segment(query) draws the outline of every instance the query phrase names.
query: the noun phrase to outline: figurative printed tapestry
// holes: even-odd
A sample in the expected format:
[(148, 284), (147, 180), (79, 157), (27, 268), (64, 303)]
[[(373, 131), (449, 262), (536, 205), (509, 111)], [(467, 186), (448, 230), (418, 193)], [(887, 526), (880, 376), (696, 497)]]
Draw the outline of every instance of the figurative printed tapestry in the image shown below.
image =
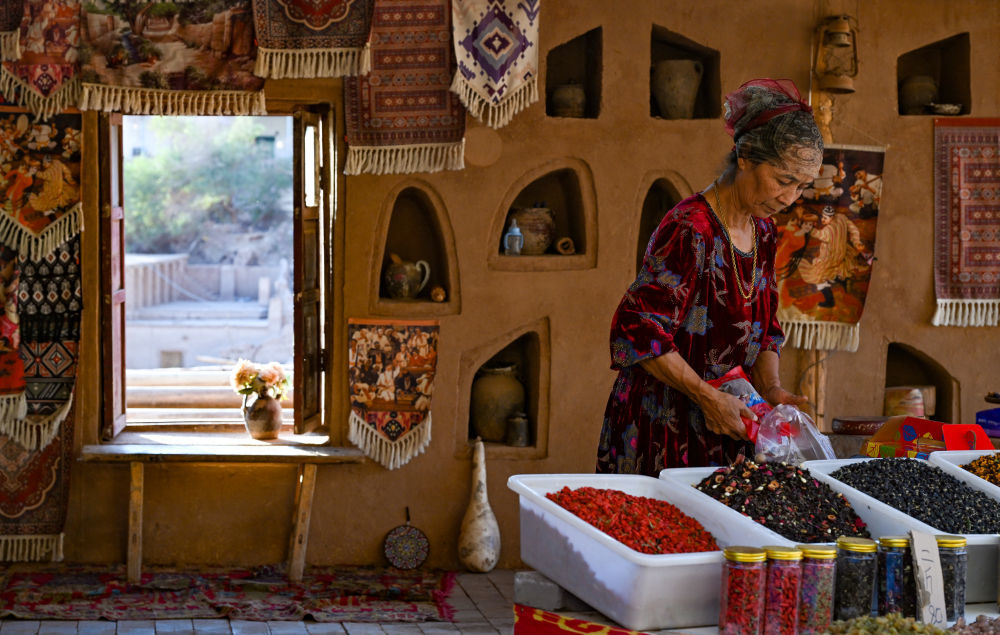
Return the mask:
[(88, 0), (82, 10), (83, 34), (80, 45), (82, 89), (79, 108), (122, 112), (126, 114), (188, 115), (265, 115), (263, 79), (255, 75), (256, 49), (250, 0), (187, 0), (183, 2)]
[[(17, 42), (4, 35), (4, 61), (0, 70), (0, 90), (8, 99), (25, 107), (41, 118), (47, 118), (77, 103), (79, 92), (79, 81), (76, 75), (79, 56), (80, 28), (80, 0), (31, 0), (13, 4), (23, 4)], [(15, 51), (11, 49), (11, 41), (16, 43)]]
[(465, 111), (456, 95), (449, 91), (452, 69), (448, 0), (379, 0), (374, 9), (371, 43), (372, 68), (369, 74), (345, 79), (345, 110), (348, 153), (345, 173), (350, 175), (366, 173), (379, 174), (425, 172), (464, 168)]
[(0, 5), (0, 60), (16, 60), (20, 57), (19, 38), (19, 33), (23, 12), (23, 6), (24, 0), (4, 0)]
[(0, 196), (0, 243), (10, 246), (26, 257), (40, 258), (77, 234), (81, 228), (80, 173), (81, 156), (80, 149), (82, 119), (80, 115), (60, 115), (34, 122), (25, 113), (0, 113)]
[(375, 0), (252, 0), (258, 46), (255, 74), (262, 77), (279, 78), (311, 78), (349, 76), (367, 74), (371, 67), (369, 39), (371, 28), (371, 21)]
[(859, 343), (859, 323), (869, 288), (881, 194), (884, 147), (831, 145), (826, 147), (820, 175), (795, 203), (775, 218), (779, 231), (779, 242), (775, 268), (779, 286), (778, 317), (789, 345), (803, 349), (856, 351)]
[(616, 626), (610, 626), (572, 617), (561, 615), (540, 609), (515, 603), (514, 608), (515, 619), (513, 631), (513, 635), (644, 635), (640, 632)]
[(20, 350), (20, 333), (17, 301), (18, 297), (18, 256), (16, 251), (4, 245), (0, 245), (0, 295), (3, 305), (3, 313), (0, 317), (0, 421), (24, 419), (26, 412), (24, 366)]
[(471, 115), (493, 128), (500, 128), (508, 124), (516, 114), (538, 100), (538, 19), (541, 0), (452, 0), (454, 46), (458, 67), (451, 88), (459, 96)]
[(402, 466), (425, 449), (431, 439), (431, 419), (430, 404), (437, 359), (438, 326), (436, 321), (391, 321), (350, 319), (349, 324), (349, 380), (352, 410), (350, 417), (349, 440), (389, 470)]
[(934, 191), (934, 266), (937, 307), (932, 323), (936, 326), (997, 326), (1000, 322), (1000, 119), (935, 118)]

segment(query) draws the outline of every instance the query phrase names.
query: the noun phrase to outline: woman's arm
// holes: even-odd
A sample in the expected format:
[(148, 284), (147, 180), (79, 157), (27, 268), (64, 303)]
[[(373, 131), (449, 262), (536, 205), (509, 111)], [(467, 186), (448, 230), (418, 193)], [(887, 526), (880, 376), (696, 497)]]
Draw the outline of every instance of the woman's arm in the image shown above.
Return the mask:
[(679, 390), (700, 406), (704, 414), (707, 428), (714, 433), (744, 440), (748, 438), (741, 416), (756, 421), (758, 417), (739, 398), (719, 390), (702, 380), (677, 351), (639, 361), (643, 369), (660, 381), (675, 389)]
[(781, 386), (779, 375), (779, 356), (775, 351), (765, 350), (759, 354), (756, 362), (751, 370), (751, 376), (754, 386), (762, 397), (771, 405), (788, 404), (799, 406), (809, 403), (805, 396), (792, 394)]

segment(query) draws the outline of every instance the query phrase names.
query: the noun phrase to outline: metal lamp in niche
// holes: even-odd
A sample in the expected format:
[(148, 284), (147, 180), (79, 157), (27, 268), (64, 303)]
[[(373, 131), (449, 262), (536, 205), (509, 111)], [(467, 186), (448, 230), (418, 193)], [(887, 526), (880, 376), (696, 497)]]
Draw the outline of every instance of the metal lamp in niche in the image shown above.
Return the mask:
[(817, 78), (819, 89), (827, 92), (844, 94), (855, 92), (853, 80), (858, 71), (858, 59), (856, 41), (856, 22), (853, 17), (846, 15), (838, 15), (825, 17), (816, 29), (816, 48), (813, 62), (814, 66), (813, 70)]

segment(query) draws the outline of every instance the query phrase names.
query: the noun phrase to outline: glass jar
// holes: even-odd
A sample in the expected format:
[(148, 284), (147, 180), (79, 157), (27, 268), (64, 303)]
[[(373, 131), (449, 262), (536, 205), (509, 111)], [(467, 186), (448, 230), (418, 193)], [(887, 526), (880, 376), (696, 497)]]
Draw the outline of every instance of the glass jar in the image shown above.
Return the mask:
[(829, 545), (806, 544), (797, 546), (802, 550), (802, 577), (799, 595), (798, 612), (798, 634), (803, 635), (818, 635), (828, 629), (833, 616), (835, 580), (837, 549), (833, 546)]
[(720, 601), (720, 612), (718, 628), (720, 634), (743, 635), (759, 635), (763, 633), (764, 620), (766, 569), (766, 553), (763, 549), (741, 546), (730, 546), (724, 550), (724, 560)]
[(912, 557), (909, 537), (904, 536), (888, 536), (879, 538), (878, 553), (878, 615), (887, 615), (891, 613), (900, 613), (905, 617), (916, 617), (916, 591)]
[(849, 620), (856, 617), (871, 615), (876, 582), (877, 548), (875, 541), (869, 539), (841, 536), (837, 541), (835, 600), (834, 620)]
[(795, 635), (797, 631), (799, 595), (801, 580), (801, 566), (802, 552), (799, 548), (776, 546), (766, 546), (767, 564), (767, 575), (765, 593), (765, 608), (764, 631), (765, 635)]
[(942, 573), (947, 621), (952, 621), (964, 616), (966, 600), (967, 558), (967, 539), (961, 536), (947, 535), (936, 536)]

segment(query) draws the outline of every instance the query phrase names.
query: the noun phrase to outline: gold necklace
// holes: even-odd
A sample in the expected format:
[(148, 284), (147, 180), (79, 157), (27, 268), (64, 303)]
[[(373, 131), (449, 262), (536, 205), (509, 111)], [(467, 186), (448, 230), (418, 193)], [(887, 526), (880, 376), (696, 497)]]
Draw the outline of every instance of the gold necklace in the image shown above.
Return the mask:
[(758, 280), (758, 274), (756, 266), (757, 262), (757, 246), (756, 225), (752, 218), (750, 222), (751, 226), (753, 243), (752, 248), (752, 279), (747, 291), (744, 293), (744, 284), (737, 263), (735, 256), (735, 248), (729, 230), (722, 213), (721, 203), (718, 192), (718, 179), (713, 185), (713, 191), (715, 198), (718, 211), (717, 215), (725, 228), (730, 247), (731, 257), (732, 264), (737, 281), (737, 287), (741, 296), (747, 301), (751, 298), (757, 286)]

